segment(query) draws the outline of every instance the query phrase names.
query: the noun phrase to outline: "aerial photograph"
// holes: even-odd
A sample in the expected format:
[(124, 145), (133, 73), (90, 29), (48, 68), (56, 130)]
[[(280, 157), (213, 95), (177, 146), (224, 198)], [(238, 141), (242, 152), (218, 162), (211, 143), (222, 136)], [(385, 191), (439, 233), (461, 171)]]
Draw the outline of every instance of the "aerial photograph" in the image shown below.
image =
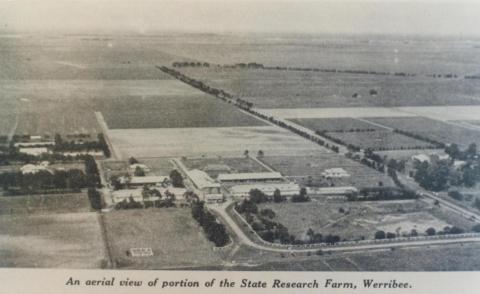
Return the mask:
[(76, 0), (2, 1), (0, 5), (0, 268), (243, 271), (480, 271), (480, 24), (480, 4), (472, 2), (392, 1), (243, 1), (187, 0), (179, 1)]

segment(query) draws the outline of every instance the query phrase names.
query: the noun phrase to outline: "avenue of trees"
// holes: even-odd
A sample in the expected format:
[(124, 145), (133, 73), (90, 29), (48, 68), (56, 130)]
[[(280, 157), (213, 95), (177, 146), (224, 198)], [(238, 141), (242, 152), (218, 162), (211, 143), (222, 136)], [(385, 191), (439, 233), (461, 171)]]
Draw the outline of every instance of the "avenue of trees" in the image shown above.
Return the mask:
[(197, 202), (192, 202), (191, 212), (193, 217), (203, 229), (208, 239), (213, 242), (215, 246), (220, 247), (224, 246), (228, 244), (230, 239), (224, 225), (220, 223), (218, 223), (214, 215), (207, 210), (204, 206), (204, 202), (199, 201)]

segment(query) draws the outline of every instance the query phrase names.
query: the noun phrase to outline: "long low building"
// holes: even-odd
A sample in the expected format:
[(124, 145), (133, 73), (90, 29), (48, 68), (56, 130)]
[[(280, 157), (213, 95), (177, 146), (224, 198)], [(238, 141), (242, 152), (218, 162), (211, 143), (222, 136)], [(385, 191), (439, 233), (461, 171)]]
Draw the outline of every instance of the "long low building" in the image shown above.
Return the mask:
[(160, 184), (169, 182), (169, 177), (165, 176), (132, 176), (130, 180), (129, 184), (133, 186), (152, 185)]
[(268, 196), (273, 196), (274, 192), (278, 189), (282, 196), (289, 196), (298, 195), (300, 192), (300, 186), (295, 183), (260, 183), (256, 184), (235, 185), (230, 187), (229, 191), (233, 197), (238, 198), (244, 198), (248, 197), (251, 190), (256, 189), (261, 191)]
[(283, 176), (278, 172), (258, 172), (254, 173), (234, 173), (218, 174), (218, 180), (223, 183), (229, 183), (250, 182), (261, 182), (276, 181), (280, 181), (284, 180)]
[(309, 195), (320, 195), (333, 196), (346, 195), (358, 192), (358, 189), (352, 186), (341, 186), (337, 187), (329, 187), (311, 188), (307, 189), (309, 193)]
[(223, 201), (223, 195), (221, 192), (221, 185), (210, 177), (207, 173), (197, 169), (192, 170), (185, 171), (188, 178), (192, 183), (197, 190), (202, 194), (201, 196), (205, 201), (210, 202), (218, 202)]

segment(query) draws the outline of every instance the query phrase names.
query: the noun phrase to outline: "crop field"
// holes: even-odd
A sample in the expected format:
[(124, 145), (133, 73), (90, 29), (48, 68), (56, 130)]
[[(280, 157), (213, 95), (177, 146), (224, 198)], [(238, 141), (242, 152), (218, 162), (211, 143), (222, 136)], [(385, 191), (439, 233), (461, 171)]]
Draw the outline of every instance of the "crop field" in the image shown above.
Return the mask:
[(310, 118), (312, 119), (304, 118), (299, 119), (288, 119), (295, 123), (310, 129), (314, 131), (337, 132), (370, 131), (381, 130), (385, 130), (385, 129), (370, 123), (360, 120), (353, 118)]
[(421, 154), (435, 154), (441, 156), (447, 154), (441, 149), (431, 149), (417, 150), (413, 149), (415, 150), (396, 150), (378, 151), (374, 152), (382, 157), (385, 156), (388, 158), (399, 160), (409, 160), (413, 156)]
[[(372, 187), (378, 186), (380, 181), (385, 186), (395, 186), (390, 177), (375, 170), (342, 156), (334, 154), (321, 154), (316, 154), (301, 156), (271, 156), (267, 155), (260, 160), (272, 168), (280, 172), (285, 176), (294, 180), (302, 185), (311, 186), (329, 186), (333, 184), (337, 186)], [(346, 172), (350, 174), (350, 177), (328, 180), (324, 179), (321, 173), (325, 170), (332, 168), (343, 168)]]
[(373, 132), (333, 132), (327, 133), (331, 136), (341, 140), (347, 144), (351, 144), (359, 147), (363, 149), (369, 148), (373, 150), (390, 150), (413, 149), (433, 148), (434, 146), (427, 142), (406, 136), (401, 134), (388, 131), (375, 131)]
[(163, 128), (227, 127), (258, 126), (265, 125), (265, 123), (252, 116), (238, 110), (235, 106), (223, 102), (200, 93), (196, 95), (129, 97), (117, 97), (109, 99), (102, 99), (103, 105), (101, 107), (103, 115), (107, 124), (110, 129), (140, 129)]
[(0, 267), (9, 267), (68, 268), (82, 269), (99, 268), (105, 266), (105, 253), (97, 213), (67, 213), (63, 214), (0, 216)]
[(182, 159), (182, 161), (188, 169), (198, 169), (206, 171), (209, 175), (213, 177), (218, 177), (219, 171), (215, 169), (214, 165), (221, 165), (225, 166), (229, 168), (229, 170), (222, 170), (221, 173), (236, 173), (259, 172), (268, 172), (269, 170), (253, 159), (249, 157), (250, 158), (242, 157), (233, 158), (227, 157), (219, 157), (203, 158), (188, 158)]
[[(203, 81), (209, 85), (241, 97), (246, 100), (253, 103), (255, 107), (260, 108), (355, 107), (370, 106), (396, 107), (401, 106), (460, 105), (479, 105), (480, 101), (476, 97), (480, 92), (480, 82), (468, 80), (446, 80), (421, 77), (402, 77), (375, 75), (366, 75), (339, 73), (306, 72), (269, 70), (228, 69), (211, 67), (209, 68), (188, 68), (180, 70), (186, 75)], [(370, 94), (370, 90), (375, 90), (377, 94)]]
[[(131, 210), (113, 211), (105, 215), (107, 236), (114, 260), (119, 268), (149, 269), (176, 268), (191, 266), (212, 265), (220, 263), (220, 258), (213, 250), (213, 244), (206, 239), (203, 232), (192, 218), (189, 209), (163, 209)], [(154, 255), (150, 257), (135, 257), (127, 256), (126, 252), (131, 248), (151, 248)]]
[[(432, 227), (439, 231), (449, 224), (443, 219), (438, 218), (432, 214), (425, 208), (425, 204), (419, 201), (412, 200), (412, 201), (399, 202), (393, 203), (388, 206), (381, 202), (349, 203), (324, 203), (320, 202), (298, 203), (268, 204), (262, 204), (261, 208), (271, 208), (276, 214), (275, 219), (287, 227), (290, 233), (300, 239), (307, 239), (306, 233), (309, 228), (313, 229), (316, 233), (320, 233), (324, 236), (330, 234), (338, 235), (341, 239), (354, 240), (358, 240), (362, 238), (369, 239), (373, 239), (376, 231), (381, 230), (402, 235), (409, 232), (413, 229), (417, 230), (419, 234), (423, 234), (427, 228)], [(347, 213), (339, 213), (340, 208), (344, 209)]]
[(279, 155), (308, 154), (323, 152), (328, 153), (329, 151), (301, 137), (280, 128), (272, 126), (262, 127), (202, 128), (181, 128), (108, 130), (108, 134), (112, 144), (120, 150), (120, 156), (126, 159), (131, 156), (138, 158), (167, 157), (196, 156), (243, 156), (245, 150), (249, 150), (252, 155), (262, 150), (265, 155), (272, 154)]
[(462, 148), (466, 148), (471, 143), (480, 144), (480, 130), (477, 131), (469, 129), (456, 125), (426, 118), (419, 118), (370, 118), (371, 121), (390, 127), (414, 133), (438, 141), (448, 144), (451, 143), (455, 143)]
[(177, 37), (175, 41), (166, 42), (162, 47), (162, 51), (175, 55), (179, 55), (218, 64), (246, 63), (253, 62), (262, 63), (269, 66), (313, 67), (345, 69), (357, 69), (383, 71), (400, 71), (418, 73), (477, 73), (480, 62), (478, 55), (478, 41), (472, 40), (461, 41), (457, 39), (438, 41), (434, 39), (423, 38), (415, 40), (411, 38), (394, 37), (380, 38), (368, 36), (349, 38), (325, 35), (316, 37), (311, 35), (299, 36), (247, 36), (221, 35), (205, 36), (201, 35), (195, 36), (188, 35), (183, 37)]
[(67, 79), (102, 80), (170, 79), (154, 67), (155, 64), (169, 63), (178, 58), (173, 54), (168, 54), (158, 50), (164, 40), (157, 38), (146, 38), (124, 37), (119, 36), (102, 38), (97, 36), (64, 36), (60, 37), (44, 36), (31, 36), (19, 38), (2, 38), (0, 46), (2, 53), (2, 59), (0, 63), (0, 79), (25, 80), (63, 80)]
[(0, 215), (28, 214), (66, 213), (77, 212), (88, 212), (91, 210), (90, 203), (86, 194), (84, 193), (76, 193), (74, 194), (60, 194), (40, 195), (18, 196), (6, 196), (0, 197)]

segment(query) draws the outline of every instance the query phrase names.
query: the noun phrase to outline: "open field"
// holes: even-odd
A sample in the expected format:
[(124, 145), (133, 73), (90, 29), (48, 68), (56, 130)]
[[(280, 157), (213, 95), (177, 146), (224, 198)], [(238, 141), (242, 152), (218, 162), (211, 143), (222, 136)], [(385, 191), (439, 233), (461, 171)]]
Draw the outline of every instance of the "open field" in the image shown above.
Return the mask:
[[(316, 154), (301, 156), (269, 156), (267, 152), (265, 157), (261, 159), (267, 165), (280, 172), (285, 176), (290, 178), (298, 182), (302, 185), (313, 186), (325, 186), (333, 184), (336, 186), (375, 187), (381, 182), (385, 186), (395, 186), (390, 177), (375, 170), (342, 156), (335, 154)], [(343, 168), (346, 172), (350, 174), (350, 177), (328, 180), (324, 179), (321, 173), (326, 169), (332, 168)]]
[[(198, 169), (206, 171), (209, 175), (213, 177), (217, 177), (219, 173), (236, 173), (259, 172), (268, 172), (269, 170), (251, 158), (239, 157), (235, 158), (223, 157), (217, 157), (203, 158), (186, 158), (181, 160), (188, 169)], [(224, 166), (224, 168), (228, 168), (228, 170), (223, 169), (220, 171), (215, 167), (219, 165)]]
[(351, 144), (359, 147), (363, 149), (369, 148), (373, 150), (390, 150), (413, 149), (417, 149), (430, 148), (434, 147), (430, 143), (413, 138), (400, 134), (389, 131), (375, 131), (373, 132), (331, 132), (327, 134), (341, 140), (347, 144)]
[[(220, 263), (220, 258), (213, 250), (213, 244), (206, 239), (203, 232), (192, 218), (189, 209), (168, 208), (158, 209), (112, 211), (105, 215), (107, 237), (111, 247), (113, 258), (119, 268), (146, 269), (156, 269), (189, 266), (213, 265)], [(150, 257), (130, 257), (125, 254), (129, 248), (152, 248), (154, 256)]]
[(255, 154), (262, 149), (266, 155), (271, 154), (277, 155), (308, 154), (321, 152), (328, 153), (329, 151), (317, 145), (278, 127), (270, 126), (258, 127), (204, 128), (178, 128), (109, 130), (108, 134), (113, 145), (119, 149), (123, 158), (133, 156), (137, 158), (194, 156), (243, 156), (244, 151), (248, 149), (251, 154)]
[[(209, 85), (240, 97), (252, 103), (258, 108), (350, 107), (382, 106), (387, 107), (410, 106), (450, 105), (479, 105), (480, 82), (472, 80), (448, 80), (423, 77), (405, 77), (338, 73), (306, 72), (274, 70), (227, 69), (215, 67), (207, 68), (193, 68), (179, 69), (186, 75), (203, 81)], [(377, 94), (371, 95), (370, 90), (375, 90)]]
[(102, 112), (109, 129), (137, 129), (160, 128), (230, 127), (253, 126), (258, 126), (265, 125), (265, 123), (252, 116), (240, 111), (233, 105), (222, 102), (215, 98), (203, 94), (199, 91), (198, 95), (158, 96), (134, 97), (117, 97), (109, 99), (102, 99), (103, 105), (101, 106)]
[(385, 130), (385, 129), (370, 123), (353, 118), (343, 117), (345, 118), (314, 118), (310, 119), (306, 118), (298, 119), (288, 119), (295, 123), (310, 129), (314, 131), (337, 132), (365, 131), (380, 130)]
[[(423, 234), (427, 228), (432, 227), (439, 231), (449, 224), (443, 219), (438, 218), (429, 212), (429, 207), (425, 207), (424, 202), (412, 200), (413, 201), (396, 201), (392, 203), (377, 202), (351, 203), (324, 203), (320, 202), (300, 203), (268, 204), (262, 204), (260, 208), (271, 208), (276, 214), (275, 219), (287, 227), (290, 233), (300, 239), (307, 239), (306, 232), (310, 228), (324, 236), (328, 234), (338, 235), (341, 239), (354, 240), (358, 240), (362, 238), (369, 239), (373, 239), (376, 231), (380, 230), (400, 234), (409, 233), (413, 229), (417, 230), (419, 234)], [(340, 208), (344, 209), (347, 213), (339, 213)]]
[(372, 107), (348, 107), (342, 108), (337, 107), (333, 108), (283, 108), (260, 109), (260, 111), (268, 116), (272, 116), (285, 119), (322, 118), (354, 118), (377, 117), (404, 117), (409, 116), (414, 117), (417, 115), (401, 112), (400, 108)]
[(419, 118), (421, 117), (413, 118), (410, 117), (406, 118), (369, 118), (369, 120), (386, 126), (418, 134), (434, 140), (442, 142), (447, 144), (451, 143), (455, 143), (462, 148), (466, 148), (470, 143), (474, 143), (480, 144), (480, 130), (476, 131), (468, 129), (455, 125), (439, 121), (426, 118)]
[(150, 171), (146, 174), (150, 175), (161, 176), (168, 176), (173, 169), (175, 169), (175, 167), (173, 163), (172, 165), (171, 159), (163, 158), (149, 158), (147, 159), (143, 159), (139, 161), (142, 165), (143, 164), (147, 165), (150, 169)]
[(413, 156), (421, 154), (428, 154), (445, 155), (445, 154), (444, 150), (440, 149), (427, 149), (423, 150), (396, 150), (378, 151), (374, 152), (382, 157), (385, 156), (388, 158), (399, 160), (409, 160)]
[(90, 203), (86, 194), (87, 193), (76, 193), (74, 194), (60, 194), (40, 195), (18, 196), (6, 196), (0, 197), (0, 215), (21, 214), (38, 214), (59, 213), (88, 212), (91, 210)]
[(56, 36), (24, 35), (18, 38), (2, 38), (0, 46), (2, 57), (0, 64), (0, 79), (29, 80), (54, 80), (58, 79), (111, 80), (170, 79), (167, 75), (162, 74), (152, 65), (156, 64), (169, 63), (178, 58), (173, 54), (167, 54), (158, 49), (164, 40), (155, 37), (150, 38), (119, 36), (110, 37), (88, 36), (72, 36), (60, 35)]
[(100, 227), (97, 213), (69, 213), (65, 214), (0, 216), (0, 266), (7, 267), (74, 268), (78, 269), (99, 268), (105, 265), (104, 246), (102, 240)]

